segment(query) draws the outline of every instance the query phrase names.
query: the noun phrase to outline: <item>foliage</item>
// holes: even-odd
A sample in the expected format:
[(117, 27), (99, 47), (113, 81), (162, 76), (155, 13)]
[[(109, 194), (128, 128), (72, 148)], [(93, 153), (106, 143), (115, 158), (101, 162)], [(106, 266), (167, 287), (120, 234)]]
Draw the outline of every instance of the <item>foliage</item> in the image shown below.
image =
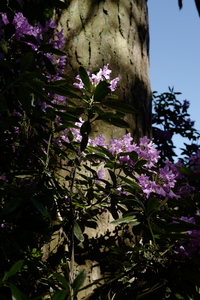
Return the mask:
[[(0, 154), (0, 192), (1, 196), (0, 217), (1, 222), (0, 295), (1, 299), (54, 299), (77, 299), (78, 292), (82, 289), (86, 276), (84, 268), (77, 273), (75, 269), (76, 265), (84, 265), (85, 260), (95, 260), (107, 278), (103, 284), (95, 282), (98, 286), (87, 299), (199, 299), (199, 232), (200, 228), (199, 207), (199, 155), (191, 156), (186, 166), (183, 161), (176, 164), (168, 161), (161, 167), (159, 152), (147, 137), (142, 137), (138, 146), (129, 134), (106, 141), (102, 135), (92, 139), (90, 133), (95, 122), (100, 121), (120, 127), (129, 127), (123, 119), (126, 113), (137, 113), (134, 108), (117, 101), (112, 92), (116, 87), (118, 78), (111, 80), (109, 66), (105, 66), (96, 74), (88, 74), (82, 66), (76, 79), (80, 82), (70, 85), (68, 76), (64, 74), (65, 56), (61, 49), (64, 42), (62, 31), (52, 35), (57, 26), (52, 21), (30, 24), (18, 8), (23, 9), (28, 1), (13, 1), (15, 5), (11, 17), (8, 13), (9, 7), (6, 1), (2, 1), (1, 28), (1, 71), (0, 78), (1, 90), (0, 139), (1, 143)], [(86, 228), (97, 228), (98, 220), (106, 213), (112, 214), (114, 231), (89, 239)], [(161, 119), (165, 112), (167, 99), (177, 107), (181, 105), (175, 98), (175, 93), (160, 96), (161, 101), (157, 111)], [(187, 123), (185, 129), (180, 126), (175, 127), (177, 131), (195, 137), (196, 132)], [(174, 122), (175, 111), (171, 113), (168, 106), (168, 118)], [(178, 114), (188, 113), (182, 107)], [(170, 130), (172, 125), (167, 123), (165, 130)], [(168, 142), (167, 147), (173, 147)]]
[(163, 93), (159, 96), (155, 91), (153, 97), (153, 110), (154, 110), (152, 119), (153, 129), (153, 140), (157, 147), (160, 152), (161, 160), (168, 159), (173, 162), (174, 160), (174, 156), (177, 156), (174, 151), (175, 147), (173, 140), (173, 135), (179, 135), (191, 141), (191, 145), (185, 143), (185, 149), (181, 149), (182, 151), (181, 155), (187, 159), (187, 158), (198, 151), (198, 146), (194, 143), (199, 140), (200, 135), (198, 131), (193, 127), (195, 122), (191, 120), (189, 115), (188, 110), (190, 104), (188, 100), (184, 100), (183, 103), (176, 98), (182, 93), (174, 92), (173, 88), (169, 88), (169, 92)]
[[(196, 8), (198, 12), (198, 13), (200, 17), (200, 1), (199, 0), (195, 0)], [(178, 4), (180, 9), (182, 8), (183, 4), (182, 0), (178, 0)]]

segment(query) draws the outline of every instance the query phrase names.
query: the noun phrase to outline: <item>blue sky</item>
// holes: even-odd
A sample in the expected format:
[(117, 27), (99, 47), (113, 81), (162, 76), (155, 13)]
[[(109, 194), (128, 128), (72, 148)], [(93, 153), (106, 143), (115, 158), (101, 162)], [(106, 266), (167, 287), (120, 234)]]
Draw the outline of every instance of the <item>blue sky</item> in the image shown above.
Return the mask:
[[(189, 112), (191, 116), (191, 119), (195, 121), (195, 128), (200, 130), (200, 19), (197, 12), (194, 0), (183, 0), (183, 7), (180, 11), (178, 5), (178, 0), (148, 0), (150, 31), (150, 73), (152, 90), (160, 93), (169, 91), (167, 86), (174, 87), (174, 91), (183, 93), (178, 98), (178, 100), (182, 100), (186, 99), (190, 101), (190, 105)], [(174, 140), (175, 144), (179, 147), (183, 146), (183, 140), (176, 136)]]

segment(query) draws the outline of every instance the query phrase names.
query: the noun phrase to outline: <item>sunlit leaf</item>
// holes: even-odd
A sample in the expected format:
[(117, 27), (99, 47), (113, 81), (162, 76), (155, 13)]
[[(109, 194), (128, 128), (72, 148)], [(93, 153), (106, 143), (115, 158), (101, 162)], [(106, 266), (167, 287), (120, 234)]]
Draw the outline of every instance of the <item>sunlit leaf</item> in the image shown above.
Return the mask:
[(128, 224), (134, 224), (135, 226), (141, 223), (137, 220), (136, 216), (132, 215), (133, 216), (130, 216), (119, 218), (118, 219), (111, 222), (111, 224), (113, 224), (117, 225), (125, 223)]
[(84, 237), (81, 229), (77, 222), (75, 220), (74, 225), (74, 233), (77, 239), (82, 242), (84, 241)]
[(81, 270), (76, 277), (72, 285), (74, 293), (74, 295), (76, 295), (82, 286), (85, 280), (86, 276), (86, 272), (85, 270)]
[(86, 88), (86, 89), (90, 91), (91, 87), (91, 85), (89, 77), (85, 69), (81, 66), (79, 69), (79, 73), (80, 77), (84, 84)]
[(138, 111), (130, 105), (129, 105), (125, 103), (123, 103), (119, 101), (104, 101), (103, 100), (102, 105), (104, 105), (108, 107), (112, 108), (116, 110), (127, 114), (128, 113), (135, 114), (133, 113), (138, 113)]
[(69, 283), (64, 276), (61, 275), (57, 273), (54, 273), (53, 276), (56, 277), (57, 280), (61, 283), (62, 283), (63, 287), (68, 291), (69, 289)]

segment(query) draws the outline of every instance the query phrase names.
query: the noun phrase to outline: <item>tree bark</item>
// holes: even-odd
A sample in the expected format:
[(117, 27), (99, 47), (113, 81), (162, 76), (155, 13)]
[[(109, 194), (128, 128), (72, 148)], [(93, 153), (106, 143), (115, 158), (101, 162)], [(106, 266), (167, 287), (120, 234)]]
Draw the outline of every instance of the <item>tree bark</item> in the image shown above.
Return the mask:
[[(104, 1), (98, 0), (86, 0), (82, 1), (76, 0), (70, 0), (68, 9), (62, 13), (59, 23), (64, 30), (66, 41), (66, 52), (68, 57), (68, 61), (66, 69), (67, 74), (73, 77), (77, 75), (79, 66), (83, 66), (87, 70), (93, 73), (97, 71), (105, 65), (109, 63), (113, 78), (119, 76), (120, 80), (116, 93), (121, 101), (130, 104), (140, 112), (136, 115), (128, 116), (126, 118), (130, 126), (130, 132), (136, 141), (142, 136), (146, 135), (151, 138), (151, 92), (149, 74), (149, 37), (148, 16), (146, 0), (108, 0)], [(117, 137), (121, 136), (124, 131), (114, 129), (114, 135)], [(97, 129), (98, 134), (103, 132)]]
[[(79, 66), (83, 66), (88, 71), (94, 73), (107, 64), (112, 71), (112, 78), (121, 77), (116, 92), (120, 101), (130, 104), (140, 112), (137, 114), (126, 116), (126, 120), (130, 126), (130, 131), (136, 142), (141, 137), (145, 135), (151, 138), (151, 92), (149, 74), (149, 37), (148, 16), (146, 0), (108, 0), (104, 1), (98, 0), (70, 0), (68, 9), (59, 16), (59, 24), (64, 30), (64, 34), (66, 38), (66, 48), (64, 49), (67, 54), (68, 58), (66, 69), (66, 74), (74, 78), (78, 73)], [(115, 242), (121, 234), (113, 234), (114, 230), (110, 223), (111, 217), (110, 213), (101, 214), (98, 224), (98, 228), (94, 230), (87, 228), (85, 232), (92, 249), (99, 249), (99, 254), (93, 250), (93, 255), (89, 254), (77, 259), (76, 271), (85, 268), (88, 274), (86, 284), (90, 284), (96, 280), (104, 277), (98, 265), (101, 260), (99, 257), (103, 255), (104, 249), (102, 240), (106, 236)], [(127, 132), (126, 130), (97, 123), (93, 129), (93, 135), (103, 134), (108, 140), (112, 137), (118, 138)], [(79, 293), (78, 299), (85, 299), (89, 293), (91, 293), (94, 286)], [(81, 264), (85, 261), (84, 266)]]

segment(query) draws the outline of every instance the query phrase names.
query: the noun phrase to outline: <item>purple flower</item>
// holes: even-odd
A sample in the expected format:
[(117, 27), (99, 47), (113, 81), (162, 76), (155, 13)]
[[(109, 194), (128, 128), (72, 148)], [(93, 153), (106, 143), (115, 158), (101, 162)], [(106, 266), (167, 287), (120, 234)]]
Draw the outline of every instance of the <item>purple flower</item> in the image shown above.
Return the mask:
[(178, 194), (185, 196), (183, 195), (191, 195), (192, 193), (195, 189), (196, 188), (188, 184), (190, 183), (186, 182), (186, 183), (182, 183), (182, 185), (179, 189), (178, 187), (178, 192), (177, 190)]
[(74, 78), (80, 81), (78, 82), (80, 83), (73, 83), (73, 85), (77, 87), (79, 89), (83, 89), (84, 87), (84, 85), (79, 75), (78, 75)]
[(56, 29), (57, 27), (56, 23), (54, 22), (52, 18), (50, 18), (49, 22), (46, 22), (45, 28), (46, 32), (49, 28)]
[[(197, 251), (198, 254), (200, 254), (200, 230), (191, 230), (186, 232), (191, 238), (190, 237), (189, 241), (179, 241), (174, 250), (174, 253), (181, 259), (183, 259), (187, 258), (191, 259), (196, 251)], [(188, 217), (183, 216), (179, 219), (181, 220), (189, 223), (196, 224), (195, 219), (196, 218), (192, 217), (188, 218)]]
[(110, 81), (110, 86), (108, 87), (112, 90), (110, 91), (115, 91), (116, 90), (118, 81), (120, 80), (119, 77), (116, 77), (116, 78)]
[(169, 167), (169, 165), (167, 165), (163, 168), (159, 168), (158, 172), (151, 171), (152, 175), (151, 177), (144, 174), (141, 174), (141, 175), (137, 177), (138, 181), (138, 182), (147, 198), (153, 193), (153, 194), (157, 194), (163, 197), (174, 198), (179, 198), (180, 196), (175, 194), (173, 190), (172, 189), (174, 188), (176, 181), (176, 175)]
[(89, 143), (90, 144), (93, 146), (103, 146), (104, 148), (105, 144), (105, 137), (104, 139), (103, 135), (101, 135), (97, 136), (94, 140), (92, 140), (90, 138)]
[[(91, 74), (91, 77), (89, 72), (87, 72), (91, 83), (94, 86), (98, 85), (100, 81), (109, 80), (110, 80), (110, 73), (112, 72), (108, 67), (109, 64), (108, 64), (104, 66), (102, 70), (101, 67), (99, 71), (97, 74)], [(118, 77), (110, 81), (110, 85), (109, 88), (113, 91), (115, 90), (117, 86), (117, 81), (118, 83), (119, 79)], [(84, 85), (79, 75), (75, 77), (77, 78), (75, 79), (79, 80), (79, 83), (74, 83), (73, 85), (80, 89), (84, 89)]]
[(5, 25), (9, 24), (9, 21), (7, 17), (6, 13), (2, 13), (1, 16), (2, 16), (2, 20), (4, 24)]
[(106, 80), (110, 80), (110, 74), (112, 71), (108, 69), (108, 65), (110, 64), (108, 64), (104, 66), (102, 71), (101, 67), (99, 71), (96, 75), (94, 74), (92, 74), (91, 79), (91, 81), (93, 85), (97, 85), (100, 81), (102, 81), (106, 79)]
[(5, 228), (6, 227), (6, 223), (4, 219), (0, 225), (1, 228)]

